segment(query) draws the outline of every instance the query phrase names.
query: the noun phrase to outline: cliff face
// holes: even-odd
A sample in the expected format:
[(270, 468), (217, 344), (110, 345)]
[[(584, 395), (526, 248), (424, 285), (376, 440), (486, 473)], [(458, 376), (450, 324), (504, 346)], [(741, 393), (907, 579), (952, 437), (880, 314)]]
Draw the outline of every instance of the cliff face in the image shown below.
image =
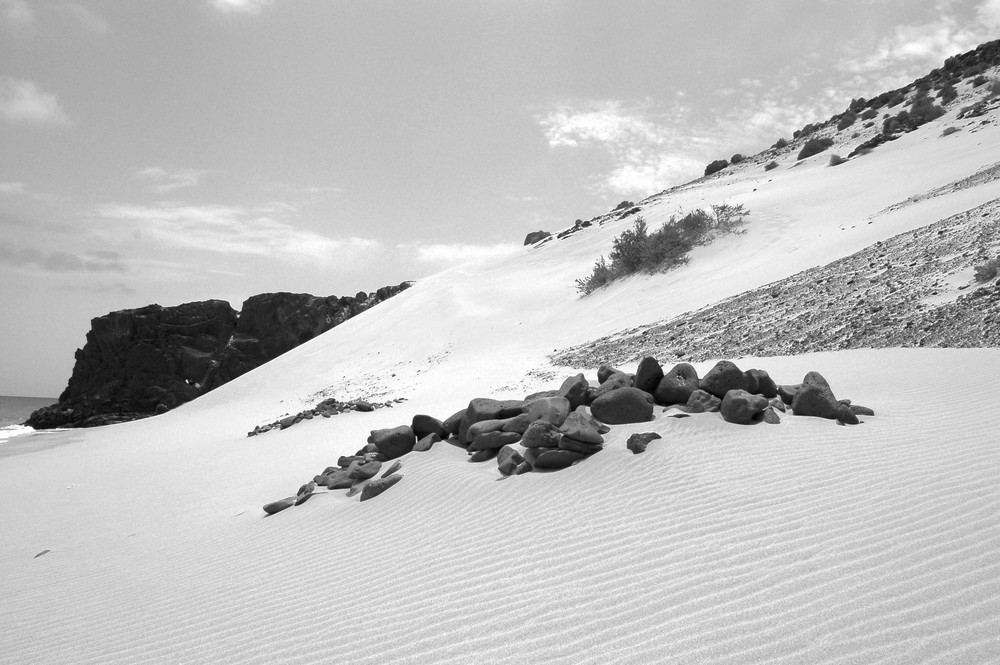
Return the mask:
[(260, 294), (247, 299), (239, 313), (224, 301), (212, 300), (165, 307), (156, 304), (137, 309), (116, 311), (93, 319), (84, 347), (76, 351), (73, 373), (57, 404), (34, 412), (25, 424), (41, 430), (56, 427), (86, 427), (133, 420), (169, 410), (235, 378), (402, 291), (411, 284), (407, 282), (351, 297), (318, 297), (307, 294), (277, 293)]

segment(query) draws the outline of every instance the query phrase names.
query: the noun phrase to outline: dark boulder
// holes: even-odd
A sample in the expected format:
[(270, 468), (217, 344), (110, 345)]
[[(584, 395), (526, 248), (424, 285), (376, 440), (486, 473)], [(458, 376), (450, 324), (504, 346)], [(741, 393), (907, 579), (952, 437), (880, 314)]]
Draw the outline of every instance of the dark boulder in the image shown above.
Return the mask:
[(771, 424), (780, 424), (780, 418), (777, 413), (773, 406), (770, 406), (764, 410), (762, 419), (764, 423)]
[(497, 458), (498, 470), (505, 476), (516, 475), (518, 469), (526, 460), (516, 449), (510, 446), (505, 446), (498, 451)]
[(655, 392), (660, 382), (664, 376), (664, 372), (660, 364), (654, 357), (646, 356), (639, 363), (635, 376), (634, 387), (651, 394)]
[(601, 365), (598, 370), (597, 375), (599, 384), (602, 384), (615, 374), (626, 374), (622, 371), (609, 365)]
[(645, 433), (635, 433), (630, 436), (626, 443), (626, 448), (636, 454), (644, 453), (651, 441), (662, 438), (661, 435), (655, 432), (647, 432)]
[(441, 421), (431, 416), (422, 414), (418, 414), (413, 416), (411, 423), (411, 427), (417, 439), (421, 439), (429, 434), (435, 433), (442, 438), (446, 435)]
[(469, 451), (490, 450), (488, 449), (496, 450), (508, 445), (516, 443), (521, 440), (521, 435), (514, 432), (490, 431), (477, 435), (470, 444)]
[(770, 399), (777, 396), (777, 386), (766, 370), (757, 369), (749, 369), (745, 373), (748, 385), (747, 390), (752, 393), (762, 395), (766, 398)]
[(836, 418), (839, 422), (845, 425), (856, 425), (860, 423), (858, 416), (851, 408), (849, 405), (840, 405), (837, 411)]
[(572, 410), (569, 400), (564, 397), (554, 396), (534, 400), (528, 404), (527, 416), (533, 421), (538, 420), (544, 420), (551, 423), (557, 427), (563, 424)]
[(387, 461), (403, 456), (413, 450), (416, 440), (413, 430), (408, 426), (399, 426), (395, 428), (372, 430), (368, 440)]
[(687, 410), (691, 413), (716, 412), (720, 410), (721, 404), (721, 399), (709, 393), (699, 389), (693, 392), (686, 403)]
[(593, 419), (578, 411), (573, 411), (559, 429), (563, 435), (588, 444), (597, 445), (603, 444), (604, 440)]
[(442, 439), (446, 439), (453, 436), (457, 436), (460, 428), (461, 422), (465, 415), (467, 409), (462, 409), (442, 421), (442, 428), (444, 432), (441, 436)]
[[(534, 449), (543, 451), (534, 455), (533, 465), (535, 469), (557, 470), (567, 468), (576, 462), (586, 458), (587, 455), (567, 450), (555, 449)], [(529, 462), (533, 461), (529, 458)]]
[(529, 232), (524, 239), (524, 244), (525, 246), (534, 244), (552, 236), (551, 232), (544, 231)]
[(874, 416), (875, 414), (871, 408), (854, 404), (849, 405), (849, 407), (852, 412), (856, 415), (861, 416)]
[(579, 374), (565, 379), (558, 391), (558, 395), (564, 397), (569, 401), (571, 409), (575, 409), (584, 404), (589, 383), (585, 378), (583, 374)]
[(647, 422), (653, 419), (653, 399), (651, 395), (637, 388), (623, 388), (609, 392), (593, 401), (591, 407), (591, 412), (596, 419), (608, 425)]
[(567, 435), (563, 435), (560, 440), (558, 446), (559, 450), (565, 450), (582, 454), (589, 456), (595, 454), (603, 449), (603, 445), (586, 442), (572, 438)]
[(525, 411), (525, 402), (521, 400), (499, 400), (488, 398), (474, 398), (470, 402), (461, 419), (458, 430), (458, 437), (461, 443), (467, 443), (471, 440), (467, 437), (469, 428), (474, 424), (486, 420), (503, 420), (517, 415)]
[(434, 444), (442, 440), (440, 437), (433, 433), (427, 435), (419, 440), (414, 446), (413, 451), (418, 452), (425, 452), (430, 450)]
[(748, 425), (762, 422), (764, 412), (769, 406), (768, 400), (760, 395), (756, 395), (740, 389), (727, 391), (720, 405), (720, 412), (724, 420), (733, 424)]
[(633, 382), (630, 376), (620, 373), (611, 376), (598, 387), (590, 401), (591, 406), (593, 401), (605, 394), (612, 391), (633, 386)]
[(558, 427), (544, 420), (540, 420), (532, 423), (524, 433), (521, 439), (520, 444), (526, 448), (558, 448), (558, 442), (562, 435)]
[(789, 406), (793, 403), (795, 396), (801, 385), (777, 385), (777, 394), (784, 404)]
[(470, 443), (480, 436), (489, 432), (498, 432), (502, 431), (503, 427), (511, 421), (508, 419), (493, 419), (480, 421), (470, 426), (466, 434), (466, 441)]
[(263, 506), (263, 511), (269, 515), (272, 515), (295, 505), (298, 497), (287, 497), (281, 500), (270, 503)]
[(383, 493), (401, 480), (403, 476), (399, 474), (394, 474), (387, 477), (367, 482), (361, 491), (360, 501), (365, 501), (375, 497)]
[(798, 416), (810, 416), (836, 420), (841, 405), (834, 395), (827, 381), (818, 372), (809, 372), (796, 392), (792, 404), (793, 413)]
[(699, 389), (700, 381), (697, 372), (693, 366), (687, 363), (679, 363), (666, 372), (654, 391), (654, 398), (657, 403), (666, 405), (675, 404), (686, 404), (692, 392)]
[(495, 448), (488, 448), (472, 451), (470, 453), (469, 462), (478, 463), (490, 460), (497, 456), (499, 450)]
[(728, 391), (737, 389), (744, 390), (746, 386), (746, 378), (743, 372), (731, 361), (721, 360), (700, 380), (700, 389), (722, 399)]

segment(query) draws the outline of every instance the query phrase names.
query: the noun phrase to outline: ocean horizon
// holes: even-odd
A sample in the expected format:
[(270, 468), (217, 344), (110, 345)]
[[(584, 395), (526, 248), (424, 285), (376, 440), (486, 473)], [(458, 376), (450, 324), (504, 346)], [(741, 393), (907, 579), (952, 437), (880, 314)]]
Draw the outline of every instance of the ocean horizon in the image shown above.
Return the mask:
[(30, 415), (34, 411), (40, 408), (54, 404), (58, 402), (58, 398), (11, 396), (6, 396), (0, 395), (0, 444), (13, 436), (34, 431), (32, 428), (21, 425)]

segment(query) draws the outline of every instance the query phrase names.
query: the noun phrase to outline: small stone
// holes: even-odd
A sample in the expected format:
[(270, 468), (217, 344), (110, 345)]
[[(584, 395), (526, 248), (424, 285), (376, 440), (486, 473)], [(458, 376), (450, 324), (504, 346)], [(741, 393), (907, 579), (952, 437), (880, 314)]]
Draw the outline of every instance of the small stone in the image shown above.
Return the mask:
[(762, 419), (764, 423), (771, 424), (780, 424), (781, 420), (776, 411), (774, 407), (769, 406), (764, 410)]
[(635, 433), (630, 436), (626, 443), (626, 448), (636, 454), (644, 453), (651, 441), (662, 438), (661, 435), (655, 432), (647, 432), (645, 433)]
[(517, 450), (510, 446), (504, 446), (498, 453), (497, 458), (498, 468), (501, 474), (507, 476), (515, 474), (519, 466), (527, 461)]
[(780, 397), (776, 397), (769, 400), (769, 404), (773, 409), (777, 411), (786, 412), (786, 405)]
[(567, 435), (563, 435), (560, 440), (558, 446), (559, 450), (565, 450), (578, 453), (585, 455), (592, 455), (603, 450), (603, 445), (580, 441)]
[(592, 422), (579, 412), (574, 411), (558, 430), (564, 435), (585, 443), (596, 445), (603, 444), (604, 440)]
[(399, 474), (394, 474), (387, 477), (368, 482), (361, 491), (360, 501), (365, 501), (375, 497), (381, 494), (399, 482), (403, 476)]
[(727, 392), (722, 400), (720, 407), (720, 413), (726, 422), (742, 425), (756, 424), (762, 421), (764, 410), (768, 408), (769, 404), (767, 399), (760, 395), (752, 394), (745, 390), (735, 389)]
[(693, 392), (689, 398), (686, 406), (690, 413), (716, 412), (720, 410), (721, 404), (721, 399), (712, 395), (705, 391), (699, 389)]
[(856, 415), (861, 416), (873, 416), (875, 415), (874, 411), (870, 408), (863, 406), (854, 404), (850, 404), (849, 407), (852, 412)]
[(263, 509), (268, 515), (272, 515), (295, 505), (298, 497), (287, 497), (284, 499), (264, 505)]
[(431, 416), (422, 414), (412, 416), (411, 427), (417, 440), (421, 439), (429, 434), (434, 433), (441, 437), (445, 437), (445, 432), (441, 421)]
[(476, 436), (468, 448), (473, 451), (488, 450), (497, 450), (506, 446), (516, 443), (521, 439), (521, 435), (514, 432), (491, 431)]
[(382, 474), (382, 478), (392, 475), (400, 469), (402, 465), (401, 461), (397, 460), (391, 465), (389, 469)]
[(858, 416), (851, 408), (849, 405), (841, 405), (837, 411), (836, 418), (840, 423), (847, 425), (856, 425), (860, 423)]
[(355, 410), (362, 412), (370, 412), (374, 411), (374, 406), (370, 403), (364, 400), (358, 400), (353, 403)]
[(576, 462), (586, 458), (586, 455), (579, 453), (566, 450), (554, 449), (556, 450), (549, 449), (536, 456), (534, 462), (534, 468), (539, 469), (564, 469)]
[(520, 442), (525, 448), (557, 448), (559, 439), (562, 435), (558, 427), (547, 421), (540, 420), (532, 423), (524, 433)]
[(584, 404), (586, 394), (589, 383), (582, 373), (566, 379), (558, 390), (558, 394), (569, 401), (571, 409), (575, 409)]
[(348, 477), (357, 480), (365, 480), (374, 477), (381, 469), (381, 462), (377, 461), (373, 461), (362, 463), (355, 460), (347, 470)]
[(425, 452), (430, 450), (434, 444), (443, 440), (437, 434), (431, 433), (419, 440), (414, 446), (413, 451), (418, 452)]
[(490, 449), (483, 449), (475, 450), (470, 456), (468, 461), (470, 462), (477, 463), (487, 461), (497, 456), (498, 452), (498, 449), (492, 448)]

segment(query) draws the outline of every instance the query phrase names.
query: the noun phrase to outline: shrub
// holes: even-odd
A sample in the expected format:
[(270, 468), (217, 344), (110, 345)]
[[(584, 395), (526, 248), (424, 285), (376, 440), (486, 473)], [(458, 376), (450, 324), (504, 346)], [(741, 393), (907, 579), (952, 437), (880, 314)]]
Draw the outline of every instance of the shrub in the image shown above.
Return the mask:
[(724, 169), (729, 166), (729, 162), (724, 159), (719, 159), (721, 160), (716, 160), (707, 165), (705, 169), (704, 175), (708, 176), (713, 174)]
[(949, 126), (943, 130), (941, 136), (943, 137), (948, 136), (957, 132), (961, 130), (958, 128), (953, 126)]
[(764, 169), (765, 171), (769, 171), (775, 169), (779, 167), (779, 164), (775, 161), (771, 161), (771, 162), (765, 165)]
[(847, 161), (847, 160), (836, 154), (832, 154), (829, 161), (829, 166), (836, 166), (841, 164)]
[(997, 277), (1000, 272), (1000, 258), (994, 258), (984, 263), (975, 267), (974, 277), (978, 283), (989, 281)]
[(596, 261), (591, 275), (585, 278), (576, 280), (577, 291), (585, 295), (597, 289), (610, 283), (613, 279), (611, 270), (603, 256)]
[(860, 116), (862, 120), (871, 120), (877, 116), (877, 110), (874, 108), (869, 108), (863, 112), (861, 116)]
[(978, 87), (987, 83), (989, 79), (985, 75), (979, 74), (974, 78), (972, 83), (974, 87)]
[(886, 103), (887, 107), (892, 107), (900, 104), (905, 101), (905, 95), (902, 90), (896, 90), (891, 93)]
[(913, 128), (918, 127), (939, 117), (945, 113), (944, 109), (934, 104), (932, 100), (924, 93), (915, 96), (910, 106), (909, 117)]
[(612, 211), (613, 212), (633, 207), (634, 203), (628, 200), (624, 200), (618, 204)]
[(625, 231), (613, 240), (613, 248), (609, 255), (614, 276), (632, 274), (636, 272), (642, 267), (643, 261), (642, 255), (643, 247), (648, 235), (647, 225), (643, 217), (637, 217), (634, 221), (633, 228)]
[(749, 214), (749, 212), (743, 204), (731, 205), (729, 204), (711, 205), (715, 229), (722, 233), (734, 233), (740, 227), (744, 225)]
[(837, 130), (841, 131), (853, 125), (857, 118), (857, 116), (854, 112), (849, 110), (840, 116), (837, 125)]
[(808, 140), (798, 154), (797, 159), (801, 160), (820, 153), (824, 151), (833, 145), (833, 140), (829, 138), (823, 138), (815, 137)]
[(687, 262), (687, 254), (696, 243), (674, 224), (668, 223), (650, 234), (642, 249), (642, 271), (649, 273), (664, 272)]
[(956, 88), (950, 83), (945, 85), (938, 91), (937, 98), (940, 99), (942, 104), (947, 104), (956, 99), (958, 95)]
[(785, 138), (780, 138), (773, 144), (772, 148), (777, 149), (782, 149), (788, 146), (788, 142)]

